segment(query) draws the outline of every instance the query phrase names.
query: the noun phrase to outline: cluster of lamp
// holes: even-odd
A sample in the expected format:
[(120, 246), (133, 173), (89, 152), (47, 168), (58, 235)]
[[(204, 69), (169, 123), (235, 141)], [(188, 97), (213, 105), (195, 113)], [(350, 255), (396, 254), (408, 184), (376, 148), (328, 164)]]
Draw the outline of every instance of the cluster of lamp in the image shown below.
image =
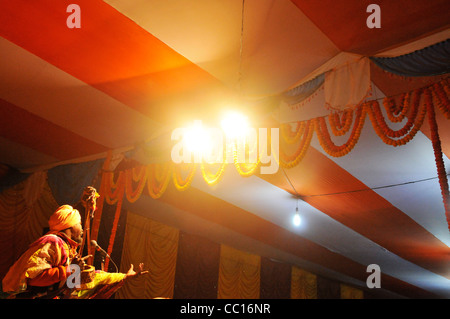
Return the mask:
[[(205, 152), (213, 147), (213, 140), (211, 136), (203, 126), (201, 121), (194, 121), (194, 124), (187, 128), (183, 136), (183, 144), (192, 152)], [(227, 138), (232, 139), (240, 138), (245, 136), (249, 128), (248, 118), (243, 114), (236, 112), (228, 112), (221, 122), (221, 128)]]
[[(183, 136), (183, 144), (192, 152), (206, 152), (213, 147), (213, 140), (201, 123), (201, 121), (195, 121), (185, 132)], [(244, 137), (247, 133), (249, 126), (248, 118), (244, 115), (237, 112), (228, 112), (221, 122), (221, 127), (226, 137), (230, 139), (236, 139)], [(298, 202), (299, 199), (297, 198), (296, 210), (292, 220), (293, 226), (299, 227), (302, 221), (299, 213)]]

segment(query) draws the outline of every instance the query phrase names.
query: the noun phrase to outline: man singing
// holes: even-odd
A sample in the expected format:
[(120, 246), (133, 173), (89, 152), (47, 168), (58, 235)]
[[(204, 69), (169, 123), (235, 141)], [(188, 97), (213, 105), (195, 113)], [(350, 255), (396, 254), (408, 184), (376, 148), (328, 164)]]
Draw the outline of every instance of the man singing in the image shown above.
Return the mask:
[(28, 249), (13, 265), (9, 270), (2, 282), (3, 291), (10, 294), (10, 298), (56, 298), (60, 297), (81, 298), (89, 298), (98, 293), (98, 289), (102, 289), (103, 295), (108, 297), (122, 285), (125, 279), (146, 273), (143, 269), (143, 264), (140, 264), (138, 272), (134, 271), (132, 265), (126, 274), (120, 273), (109, 273), (101, 271), (96, 271), (90, 283), (82, 285), (81, 289), (70, 290), (65, 280), (71, 275), (69, 264), (82, 264), (83, 260), (76, 259), (78, 246), (82, 243), (83, 232), (80, 213), (70, 205), (63, 205), (56, 210), (49, 220), (50, 231), (30, 245)]

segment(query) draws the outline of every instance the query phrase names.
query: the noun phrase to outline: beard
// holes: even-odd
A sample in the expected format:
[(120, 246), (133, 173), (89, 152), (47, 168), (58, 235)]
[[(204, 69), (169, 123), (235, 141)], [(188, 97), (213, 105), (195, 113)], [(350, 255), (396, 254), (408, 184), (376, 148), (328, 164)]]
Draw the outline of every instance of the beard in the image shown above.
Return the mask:
[(80, 244), (82, 244), (83, 238), (83, 233), (81, 233), (75, 236), (71, 236), (73, 237), (71, 239), (77, 243)]

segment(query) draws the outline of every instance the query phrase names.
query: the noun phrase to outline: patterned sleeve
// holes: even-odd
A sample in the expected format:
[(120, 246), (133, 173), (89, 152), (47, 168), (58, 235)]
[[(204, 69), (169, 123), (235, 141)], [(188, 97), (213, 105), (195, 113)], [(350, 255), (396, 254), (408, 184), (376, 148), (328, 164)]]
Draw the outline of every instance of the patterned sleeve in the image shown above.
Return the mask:
[(35, 252), (28, 260), (28, 268), (26, 272), (26, 276), (28, 279), (28, 285), (35, 286), (40, 286), (42, 287), (51, 285), (66, 279), (67, 267), (65, 264), (65, 249), (61, 241), (54, 237), (54, 240), (50, 240), (45, 243), (38, 249)]

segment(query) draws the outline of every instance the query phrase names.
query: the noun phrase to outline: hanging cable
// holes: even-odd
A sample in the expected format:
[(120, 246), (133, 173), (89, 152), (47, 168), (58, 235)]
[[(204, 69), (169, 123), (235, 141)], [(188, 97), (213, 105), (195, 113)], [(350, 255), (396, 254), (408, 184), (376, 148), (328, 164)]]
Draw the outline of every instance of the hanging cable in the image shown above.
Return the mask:
[[(355, 193), (367, 191), (370, 191), (383, 189), (401, 186), (412, 184), (438, 179), (438, 177), (430, 177), (432, 178), (427, 178), (423, 179), (400, 183), (381, 186), (370, 188), (369, 187), (361, 189), (342, 192), (331, 193), (317, 194), (309, 195), (305, 195), (301, 196), (304, 198), (311, 197), (319, 197), (328, 196), (339, 195)], [(447, 174), (448, 177), (450, 174)]]

